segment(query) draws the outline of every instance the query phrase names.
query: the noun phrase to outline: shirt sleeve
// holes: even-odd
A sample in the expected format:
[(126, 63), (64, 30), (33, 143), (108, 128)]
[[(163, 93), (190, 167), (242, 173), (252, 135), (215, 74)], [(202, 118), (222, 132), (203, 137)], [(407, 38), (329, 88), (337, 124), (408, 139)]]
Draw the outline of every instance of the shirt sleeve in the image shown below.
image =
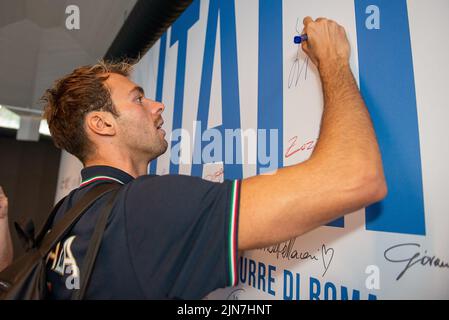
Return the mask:
[(184, 175), (172, 175), (156, 176), (142, 176), (132, 182), (128, 190), (125, 209), (128, 244), (131, 260), (144, 295), (148, 298), (189, 299), (200, 299), (217, 288), (237, 285), (237, 261), (238, 257), (237, 240), (240, 187), (241, 180), (226, 180), (222, 183), (210, 182), (201, 178)]

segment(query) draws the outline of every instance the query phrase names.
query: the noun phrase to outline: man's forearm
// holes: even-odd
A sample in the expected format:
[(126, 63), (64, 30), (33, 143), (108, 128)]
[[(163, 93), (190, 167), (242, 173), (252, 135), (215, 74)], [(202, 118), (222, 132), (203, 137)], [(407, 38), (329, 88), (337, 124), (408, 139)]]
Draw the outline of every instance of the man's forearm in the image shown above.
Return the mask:
[(332, 21), (322, 18), (313, 21), (309, 16), (304, 21), (304, 32), (308, 34), (308, 40), (301, 44), (303, 49), (319, 70), (324, 94), (324, 108), (318, 142), (314, 151), (309, 159), (301, 163), (280, 169), (270, 176), (259, 176), (243, 179), (241, 190), (239, 228), (239, 249), (244, 250), (264, 247), (268, 245), (281, 242), (300, 235), (344, 215), (381, 200), (386, 194), (387, 190), (383, 173), (381, 157), (369, 113), (361, 96), (349, 66), (350, 47), (344, 28)]
[(310, 159), (324, 165), (321, 167), (339, 171), (348, 183), (352, 183), (352, 178), (368, 182), (373, 181), (383, 182), (383, 168), (379, 149), (372, 123), (368, 111), (359, 91), (355, 80), (348, 63), (344, 61), (331, 61), (326, 64), (321, 64), (319, 68), (323, 90), (324, 106), (319, 139), (315, 149)]

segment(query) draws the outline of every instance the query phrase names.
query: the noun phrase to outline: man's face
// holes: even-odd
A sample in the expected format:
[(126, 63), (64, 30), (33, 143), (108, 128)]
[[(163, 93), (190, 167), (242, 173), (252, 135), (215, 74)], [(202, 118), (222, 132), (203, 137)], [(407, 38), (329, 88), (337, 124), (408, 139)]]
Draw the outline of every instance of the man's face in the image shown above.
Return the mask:
[(111, 97), (115, 107), (119, 114), (119, 118), (116, 118), (118, 143), (120, 143), (120, 147), (128, 149), (132, 154), (147, 157), (149, 161), (154, 159), (165, 152), (168, 146), (165, 136), (165, 132), (161, 127), (163, 123), (163, 119), (161, 115), (165, 108), (163, 104), (146, 98), (142, 89), (126, 77), (112, 72), (105, 83), (111, 92)]

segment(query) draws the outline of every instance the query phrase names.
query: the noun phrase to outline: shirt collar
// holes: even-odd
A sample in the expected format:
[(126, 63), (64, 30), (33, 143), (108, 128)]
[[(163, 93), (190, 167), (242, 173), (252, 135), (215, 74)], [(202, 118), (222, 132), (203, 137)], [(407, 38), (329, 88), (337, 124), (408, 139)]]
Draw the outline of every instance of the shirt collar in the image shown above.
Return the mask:
[(112, 167), (108, 166), (91, 166), (82, 169), (81, 173), (82, 181), (79, 187), (83, 187), (92, 183), (96, 181), (112, 181), (117, 182), (122, 184), (126, 184), (135, 179), (132, 176), (125, 172), (117, 168)]

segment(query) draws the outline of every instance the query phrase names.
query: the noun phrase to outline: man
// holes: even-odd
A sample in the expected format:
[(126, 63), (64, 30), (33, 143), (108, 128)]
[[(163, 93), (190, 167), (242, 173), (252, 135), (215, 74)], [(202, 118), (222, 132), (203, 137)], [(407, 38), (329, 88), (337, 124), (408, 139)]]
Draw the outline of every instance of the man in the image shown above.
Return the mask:
[(13, 256), (13, 250), (11, 238), (9, 229), (8, 216), (8, 199), (5, 194), (2, 187), (0, 185), (0, 272), (4, 269), (12, 262)]
[[(385, 197), (387, 191), (380, 153), (371, 121), (349, 66), (350, 47), (344, 29), (333, 21), (321, 18), (314, 21), (308, 16), (304, 21), (304, 32), (308, 34), (308, 41), (301, 46), (319, 70), (324, 94), (324, 108), (319, 141), (310, 159), (300, 164), (280, 169), (273, 175), (257, 176), (242, 180), (214, 183), (195, 177), (180, 175), (147, 175), (148, 163), (166, 151), (168, 145), (162, 128), (164, 105), (146, 98), (142, 89), (128, 79), (129, 66), (125, 64), (103, 64), (80, 68), (57, 82), (46, 94), (46, 115), (55, 144), (78, 157), (84, 164), (81, 187), (72, 191), (58, 213), (56, 221), (84, 194), (95, 185), (113, 182), (123, 184), (103, 239), (86, 295), (87, 299), (128, 298), (176, 298), (199, 299), (217, 288), (236, 285), (238, 251), (264, 247), (296, 237), (346, 214), (379, 201)], [(68, 299), (80, 278), (79, 270), (100, 209), (106, 200), (100, 199), (80, 220), (69, 235), (48, 255), (48, 273), (50, 298)]]

